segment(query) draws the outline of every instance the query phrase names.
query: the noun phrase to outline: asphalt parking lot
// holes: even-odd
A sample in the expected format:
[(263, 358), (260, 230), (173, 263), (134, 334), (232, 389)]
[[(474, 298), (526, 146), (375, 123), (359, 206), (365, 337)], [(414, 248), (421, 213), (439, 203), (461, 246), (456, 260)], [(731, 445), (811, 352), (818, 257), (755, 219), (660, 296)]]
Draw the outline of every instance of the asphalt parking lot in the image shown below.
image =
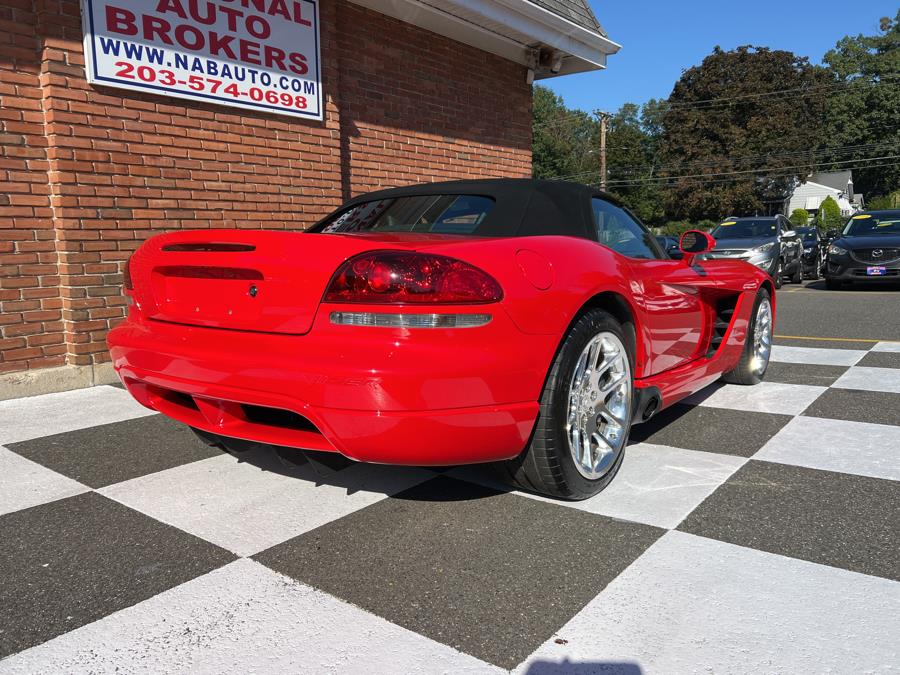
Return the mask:
[(332, 463), (323, 466), (254, 449), (235, 457), (204, 445), (183, 428), (138, 406), (118, 387), (102, 387), (0, 403), (0, 673), (64, 672), (470, 672), (573, 673), (776, 672), (889, 672), (900, 664), (897, 635), (900, 575), (900, 289), (828, 291), (817, 281), (779, 292), (776, 348), (766, 382), (755, 387), (713, 386), (635, 430), (622, 470), (608, 490), (584, 503), (564, 503), (503, 490), (484, 469), (468, 467), (441, 471)]

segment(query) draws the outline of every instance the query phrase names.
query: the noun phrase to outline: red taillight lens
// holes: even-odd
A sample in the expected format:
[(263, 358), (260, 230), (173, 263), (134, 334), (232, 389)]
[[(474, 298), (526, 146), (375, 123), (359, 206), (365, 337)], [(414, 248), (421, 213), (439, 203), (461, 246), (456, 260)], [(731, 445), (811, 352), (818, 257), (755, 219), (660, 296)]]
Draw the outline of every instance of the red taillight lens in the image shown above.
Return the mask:
[(133, 281), (131, 275), (130, 269), (131, 261), (131, 256), (126, 261), (123, 271), (123, 285), (125, 290), (132, 291), (134, 290)]
[(449, 257), (414, 252), (381, 251), (362, 254), (347, 261), (336, 272), (325, 294), (324, 301), (334, 303), (404, 304), (472, 304), (498, 302), (503, 298), (503, 292), (497, 281), (485, 272), (466, 262)]

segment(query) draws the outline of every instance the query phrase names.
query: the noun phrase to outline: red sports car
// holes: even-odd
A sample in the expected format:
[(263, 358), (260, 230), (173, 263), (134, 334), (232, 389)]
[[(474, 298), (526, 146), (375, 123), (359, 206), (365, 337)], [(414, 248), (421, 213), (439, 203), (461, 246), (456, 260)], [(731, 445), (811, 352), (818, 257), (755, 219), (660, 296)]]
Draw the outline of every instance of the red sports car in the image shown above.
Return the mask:
[(730, 382), (753, 385), (764, 376), (770, 355), (774, 314), (774, 285), (769, 275), (738, 259), (702, 259), (715, 242), (703, 232), (687, 232), (680, 242), (685, 258), (672, 261), (636, 217), (610, 196), (578, 184), (521, 179), (435, 183), (381, 191), (357, 197), (307, 231), (212, 230), (172, 232), (149, 239), (130, 257), (124, 282), (132, 303), (128, 319), (108, 335), (113, 363), (124, 384), (140, 403), (229, 444), (229, 438), (340, 454), (358, 461), (413, 465), (446, 465), (497, 461), (520, 487), (563, 498), (583, 500), (609, 484), (621, 463), (631, 425), (723, 377)]

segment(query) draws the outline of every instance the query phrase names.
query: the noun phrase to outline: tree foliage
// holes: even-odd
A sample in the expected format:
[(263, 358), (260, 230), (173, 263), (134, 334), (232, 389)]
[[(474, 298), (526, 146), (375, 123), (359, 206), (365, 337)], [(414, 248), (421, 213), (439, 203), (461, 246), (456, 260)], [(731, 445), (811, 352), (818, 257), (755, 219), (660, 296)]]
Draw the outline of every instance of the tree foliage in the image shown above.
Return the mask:
[[(878, 35), (845, 37), (823, 59), (838, 82), (844, 85), (828, 98), (827, 123), (827, 136), (838, 146), (880, 145), (863, 149), (844, 159), (855, 159), (862, 164), (896, 164), (896, 160), (865, 162), (861, 158), (895, 155), (900, 140), (900, 24), (900, 10), (894, 19), (882, 18)], [(900, 165), (854, 169), (854, 188), (872, 197), (885, 195), (900, 187)]]
[(632, 209), (641, 220), (650, 225), (660, 224), (664, 217), (663, 201), (658, 187), (650, 182), (632, 182), (635, 177), (651, 176), (656, 152), (655, 139), (644, 128), (640, 107), (633, 104), (626, 104), (608, 121), (607, 150), (609, 191), (619, 198)]
[(897, 190), (888, 195), (871, 199), (868, 202), (868, 208), (872, 210), (878, 210), (885, 209), (889, 210), (896, 209), (900, 209), (900, 190)]
[[(740, 214), (764, 213), (779, 207), (798, 179), (807, 176), (812, 167), (808, 154), (822, 142), (824, 94), (804, 96), (803, 105), (797, 105), (796, 97), (781, 95), (764, 96), (765, 92), (788, 90), (818, 92), (828, 76), (824, 71), (790, 52), (744, 45), (730, 52), (717, 47), (700, 65), (687, 70), (675, 86), (662, 118), (661, 149), (669, 175), (677, 177), (667, 199), (667, 210), (671, 215), (693, 219)], [(745, 171), (737, 176), (728, 174)]]
[(837, 202), (830, 196), (824, 199), (820, 205), (817, 217), (817, 224), (822, 230), (836, 229), (840, 228), (842, 224), (842, 217), (840, 208)]
[(573, 177), (580, 179), (588, 172), (596, 170), (598, 165), (599, 130), (595, 119), (585, 112), (567, 108), (561, 98), (546, 87), (535, 85), (533, 97), (533, 175), (537, 178)]
[(809, 212), (807, 210), (800, 208), (796, 208), (791, 214), (789, 219), (794, 226), (799, 227), (807, 226), (809, 222), (810, 216)]

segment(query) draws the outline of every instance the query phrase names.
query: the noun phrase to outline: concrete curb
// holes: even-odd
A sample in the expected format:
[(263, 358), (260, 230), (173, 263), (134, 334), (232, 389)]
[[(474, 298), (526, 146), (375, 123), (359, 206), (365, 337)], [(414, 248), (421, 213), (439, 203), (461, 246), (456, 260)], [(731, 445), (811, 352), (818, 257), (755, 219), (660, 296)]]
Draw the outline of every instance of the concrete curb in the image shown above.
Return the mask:
[(85, 366), (65, 366), (10, 373), (0, 375), (0, 400), (5, 400), (66, 391), (98, 385), (115, 383), (119, 381), (110, 362)]

